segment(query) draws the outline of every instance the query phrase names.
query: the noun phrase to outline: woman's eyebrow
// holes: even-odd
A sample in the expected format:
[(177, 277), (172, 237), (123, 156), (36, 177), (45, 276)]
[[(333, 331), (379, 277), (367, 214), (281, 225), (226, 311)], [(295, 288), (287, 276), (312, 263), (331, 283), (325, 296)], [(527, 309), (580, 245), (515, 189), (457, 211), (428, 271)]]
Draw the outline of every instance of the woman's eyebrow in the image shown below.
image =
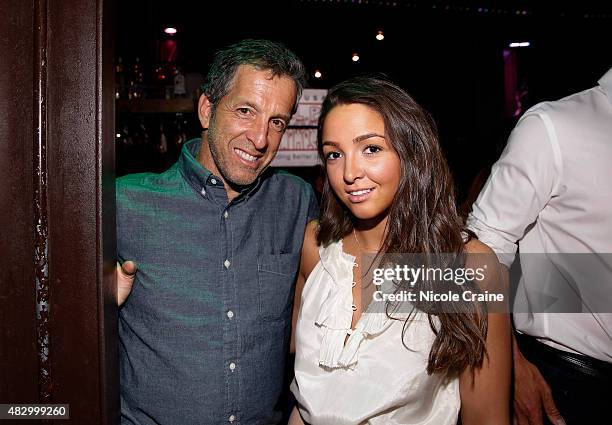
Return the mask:
[[(384, 138), (382, 139), (386, 138), (384, 136), (377, 133), (376, 133), (370, 132), (372, 133), (367, 133), (356, 137), (351, 141), (354, 143), (358, 143), (364, 140), (375, 137)], [(333, 146), (337, 148), (338, 144), (332, 141), (326, 140), (328, 141), (323, 141), (322, 145), (325, 146)]]
[(368, 133), (358, 136), (353, 139), (353, 143), (357, 143), (370, 138), (376, 137), (385, 138), (384, 136), (377, 133), (376, 133), (370, 132), (372, 133)]

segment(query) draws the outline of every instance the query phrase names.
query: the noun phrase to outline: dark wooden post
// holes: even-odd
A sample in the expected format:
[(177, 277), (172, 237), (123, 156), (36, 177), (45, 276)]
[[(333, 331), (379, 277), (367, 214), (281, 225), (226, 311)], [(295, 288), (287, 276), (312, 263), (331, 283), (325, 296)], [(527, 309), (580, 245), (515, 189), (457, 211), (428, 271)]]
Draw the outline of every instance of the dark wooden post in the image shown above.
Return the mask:
[(114, 90), (112, 4), (111, 0), (0, 0), (0, 160), (0, 333), (0, 403), (66, 403), (70, 405), (70, 422), (77, 424), (109, 424), (118, 422), (117, 319), (113, 273), (115, 250), (114, 201)]

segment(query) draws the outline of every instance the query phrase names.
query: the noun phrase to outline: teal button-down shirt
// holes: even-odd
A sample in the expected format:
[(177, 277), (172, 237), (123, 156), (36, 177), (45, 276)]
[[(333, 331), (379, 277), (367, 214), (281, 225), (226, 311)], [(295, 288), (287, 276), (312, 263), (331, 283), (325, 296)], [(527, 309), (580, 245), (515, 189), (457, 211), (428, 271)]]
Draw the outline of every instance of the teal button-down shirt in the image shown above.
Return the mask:
[(301, 179), (288, 173), (267, 171), (251, 186), (229, 203), (221, 177), (213, 175), (196, 161), (201, 140), (197, 139), (185, 144), (178, 162), (165, 172), (128, 175), (117, 180), (117, 247), (120, 260), (135, 260), (139, 267), (133, 290), (120, 312), (121, 423), (150, 424), (262, 424), (277, 423), (281, 418), (276, 406), (281, 392), (289, 335), (294, 287), (305, 226), (309, 220), (316, 217), (318, 210), (312, 188)]

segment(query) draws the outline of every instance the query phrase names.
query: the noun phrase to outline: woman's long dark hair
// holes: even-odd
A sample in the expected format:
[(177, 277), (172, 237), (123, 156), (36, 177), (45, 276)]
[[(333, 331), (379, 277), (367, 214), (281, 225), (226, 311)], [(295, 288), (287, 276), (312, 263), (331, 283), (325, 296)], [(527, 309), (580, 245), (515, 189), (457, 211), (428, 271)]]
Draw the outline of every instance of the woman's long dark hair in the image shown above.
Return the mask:
[[(400, 87), (384, 78), (374, 77), (355, 77), (333, 86), (323, 103), (318, 125), (318, 148), (321, 159), (326, 164), (322, 148), (322, 130), (328, 113), (337, 105), (363, 104), (380, 113), (384, 121), (385, 137), (400, 157), (401, 177), (394, 201), (390, 209), (381, 253), (438, 254), (463, 254), (465, 241), (462, 235), (463, 225), (456, 208), (452, 176), (439, 144), (436, 126), (429, 114), (422, 108)], [(436, 336), (431, 349), (427, 369), (428, 373), (456, 374), (468, 368), (474, 369), (480, 367), (486, 354), (485, 343), (487, 328), (486, 308), (478, 303), (453, 303), (453, 313), (447, 308), (427, 309), (430, 324)], [(324, 246), (341, 239), (353, 231), (353, 217), (347, 207), (336, 197), (326, 176), (321, 202), (321, 210), (317, 240), (318, 244)], [(427, 290), (431, 282), (422, 282), (420, 289)], [(438, 327), (434, 325), (433, 316), (438, 316), (440, 323)], [(410, 317), (404, 325), (404, 333), (409, 323)]]

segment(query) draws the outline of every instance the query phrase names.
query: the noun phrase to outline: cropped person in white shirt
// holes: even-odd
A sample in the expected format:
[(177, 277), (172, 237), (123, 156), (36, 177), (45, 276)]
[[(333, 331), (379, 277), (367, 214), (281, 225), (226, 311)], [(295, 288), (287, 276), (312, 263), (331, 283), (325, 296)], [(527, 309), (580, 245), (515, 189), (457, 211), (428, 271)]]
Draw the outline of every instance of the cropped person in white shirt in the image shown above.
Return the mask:
[[(544, 423), (581, 425), (610, 423), (609, 405), (612, 395), (612, 224), (612, 68), (599, 81), (597, 86), (557, 101), (540, 103), (526, 112), (513, 130), (506, 147), (474, 205), (467, 226), (497, 253), (502, 263), (509, 268), (519, 248), (522, 272), (518, 287), (513, 318), (517, 334), (513, 345), (514, 361), (514, 419), (516, 424), (540, 425)], [(571, 293), (580, 294), (579, 309), (565, 307), (560, 303)]]
[[(363, 275), (368, 267), (367, 253), (384, 262), (387, 253), (438, 254), (480, 253), (495, 258), (489, 267), (494, 270), (499, 265), (490, 248), (462, 232), (462, 224), (455, 207), (452, 179), (438, 142), (435, 126), (428, 114), (400, 87), (384, 79), (372, 77), (356, 77), (339, 84), (330, 90), (323, 104), (318, 131), (318, 146), (326, 174), (319, 223), (311, 223), (307, 229), (303, 247), (294, 314), (296, 359), (292, 390), (298, 400), (289, 423), (318, 425), (335, 424), (429, 424), (434, 425), (456, 424), (460, 414), (463, 425), (485, 425), (509, 424), (510, 361), (510, 328), (508, 314), (492, 312), (476, 302), (457, 303), (452, 313), (442, 309), (426, 313), (415, 303), (417, 309), (399, 321), (379, 306), (388, 304), (370, 302), (374, 288)], [(413, 290), (426, 288), (426, 282), (420, 282)], [(487, 290), (486, 282), (478, 289)]]

